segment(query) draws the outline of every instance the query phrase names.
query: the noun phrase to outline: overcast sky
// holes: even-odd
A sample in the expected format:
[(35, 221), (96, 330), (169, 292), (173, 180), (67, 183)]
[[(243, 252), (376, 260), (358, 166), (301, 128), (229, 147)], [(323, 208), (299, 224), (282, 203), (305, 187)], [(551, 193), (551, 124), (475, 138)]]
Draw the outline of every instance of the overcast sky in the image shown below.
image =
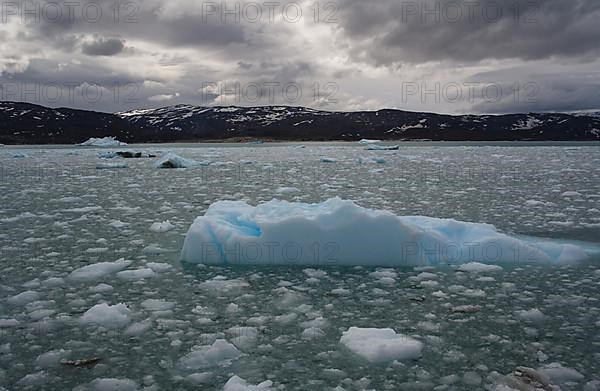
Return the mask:
[(22, 100), (49, 106), (64, 106), (110, 112), (182, 104), (207, 105), (300, 105), (329, 110), (368, 110), (385, 108), (452, 113), (488, 113), (593, 110), (600, 109), (600, 0), (497, 0), (449, 1), (349, 0), (327, 1), (203, 2), (195, 0), (121, 0), (23, 1), (2, 1), (0, 32), (0, 100)]

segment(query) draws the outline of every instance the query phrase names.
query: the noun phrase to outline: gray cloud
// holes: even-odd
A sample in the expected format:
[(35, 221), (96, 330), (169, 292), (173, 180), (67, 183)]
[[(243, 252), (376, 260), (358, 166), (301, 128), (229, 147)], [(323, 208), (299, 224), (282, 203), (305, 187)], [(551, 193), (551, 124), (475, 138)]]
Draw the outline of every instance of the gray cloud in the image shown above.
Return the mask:
[(533, 60), (549, 58), (553, 56), (566, 57), (590, 55), (597, 57), (599, 53), (600, 29), (600, 4), (595, 0), (479, 0), (473, 3), (479, 5), (465, 6), (468, 2), (428, 0), (408, 1), (380, 0), (373, 6), (360, 0), (347, 0), (340, 3), (340, 30), (351, 43), (353, 56), (370, 60), (380, 65), (388, 65), (396, 63), (415, 63), (450, 60), (458, 62), (474, 62), (489, 59), (517, 58), (524, 60)]
[(84, 42), (82, 45), (82, 53), (92, 56), (112, 56), (122, 52), (125, 46), (123, 40), (115, 38), (106, 39), (99, 37), (90, 42)]

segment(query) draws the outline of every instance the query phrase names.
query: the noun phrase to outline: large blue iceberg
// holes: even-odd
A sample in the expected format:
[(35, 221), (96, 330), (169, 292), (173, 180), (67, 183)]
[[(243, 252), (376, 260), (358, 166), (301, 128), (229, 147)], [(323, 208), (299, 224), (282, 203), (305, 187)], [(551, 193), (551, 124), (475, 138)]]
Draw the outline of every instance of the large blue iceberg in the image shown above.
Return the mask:
[(187, 232), (181, 256), (184, 262), (217, 265), (295, 264), (299, 265), (404, 266), (447, 264), (458, 264), (470, 262), (493, 263), (562, 263), (583, 261), (589, 256), (583, 248), (575, 244), (541, 239), (510, 236), (499, 232), (493, 225), (417, 216), (398, 216), (388, 211), (367, 209), (347, 200), (333, 198), (321, 203), (311, 204), (274, 200), (253, 206), (241, 201), (222, 201), (211, 204), (204, 216), (197, 217)]

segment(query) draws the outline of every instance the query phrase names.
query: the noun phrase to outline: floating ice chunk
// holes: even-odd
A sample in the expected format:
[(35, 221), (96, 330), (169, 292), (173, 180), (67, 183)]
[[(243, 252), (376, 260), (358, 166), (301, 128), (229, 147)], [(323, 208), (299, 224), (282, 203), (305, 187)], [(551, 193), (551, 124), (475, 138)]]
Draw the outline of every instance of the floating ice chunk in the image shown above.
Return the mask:
[(141, 304), (143, 308), (149, 311), (164, 311), (169, 310), (174, 308), (176, 303), (172, 302), (170, 302), (158, 299), (148, 299), (144, 301)]
[(102, 283), (90, 288), (89, 289), (89, 290), (94, 293), (103, 293), (112, 291), (114, 289), (112, 286), (107, 284)]
[(121, 228), (125, 227), (130, 224), (121, 221), (119, 220), (114, 220), (108, 225), (114, 228)]
[(34, 388), (41, 389), (43, 387), (48, 385), (51, 379), (48, 373), (44, 371), (40, 371), (35, 373), (29, 374), (20, 379), (17, 383), (19, 386), (24, 387), (28, 389), (36, 389)]
[(78, 145), (82, 146), (105, 147), (126, 146), (127, 144), (123, 142), (118, 141), (115, 137), (109, 136), (110, 137), (96, 138), (90, 138), (86, 141), (82, 143), (78, 144)]
[(371, 139), (361, 139), (358, 143), (362, 145), (364, 145), (375, 144), (381, 142), (381, 140)]
[(520, 310), (516, 312), (517, 317), (520, 319), (533, 322), (539, 322), (544, 321), (548, 319), (549, 318), (538, 309), (536, 307), (535, 309), (525, 310)]
[(146, 266), (154, 271), (154, 272), (159, 273), (165, 272), (171, 269), (172, 269), (172, 265), (167, 263), (150, 262), (146, 264)]
[(531, 368), (519, 366), (511, 374), (500, 377), (492, 387), (492, 391), (518, 391), (555, 390), (559, 391), (560, 388), (550, 384), (550, 379), (545, 375)]
[(208, 165), (208, 162), (199, 162), (191, 159), (187, 159), (180, 156), (176, 154), (169, 152), (160, 158), (155, 164), (155, 168), (188, 168), (197, 166), (202, 165)]
[(316, 278), (318, 279), (327, 276), (327, 272), (326, 272), (322, 270), (318, 270), (310, 268), (308, 268), (303, 270), (303, 272), (308, 276), (312, 278)]
[(199, 284), (200, 289), (218, 294), (229, 293), (236, 293), (243, 289), (250, 286), (246, 281), (239, 279), (233, 279), (229, 280), (222, 276), (217, 276), (212, 279), (205, 281)]
[(61, 349), (59, 350), (55, 350), (44, 353), (38, 356), (35, 362), (38, 367), (43, 368), (48, 368), (53, 367), (59, 365), (60, 361), (68, 358), (71, 353), (72, 352), (68, 350)]
[(306, 340), (312, 340), (319, 339), (325, 336), (325, 331), (318, 327), (314, 326), (306, 328), (302, 331), (301, 337)]
[(10, 319), (0, 319), (0, 329), (11, 327), (15, 327), (19, 326), (20, 322), (13, 318)]
[(150, 230), (151, 231), (158, 233), (162, 233), (167, 232), (175, 228), (175, 225), (171, 224), (169, 220), (162, 222), (155, 222), (151, 225)]
[(106, 303), (98, 304), (86, 311), (80, 319), (80, 324), (92, 324), (107, 327), (113, 327), (129, 323), (131, 311), (129, 309), (126, 304), (120, 303), (112, 306)]
[(223, 391), (270, 391), (273, 384), (272, 382), (268, 380), (256, 385), (249, 384), (247, 381), (237, 376), (232, 376), (224, 386)]
[(576, 370), (572, 368), (562, 366), (560, 363), (550, 363), (538, 369), (538, 373), (539, 372), (547, 376), (554, 383), (561, 384), (569, 382), (579, 382), (584, 380), (584, 376)]
[(96, 169), (121, 169), (128, 168), (127, 164), (123, 163), (97, 163), (96, 165)]
[(241, 353), (234, 345), (222, 339), (218, 339), (211, 345), (206, 345), (201, 347), (197, 350), (195, 350), (183, 357), (180, 361), (181, 365), (186, 369), (192, 369), (192, 370), (211, 367), (219, 365), (226, 361), (235, 359), (239, 357)]
[(105, 276), (119, 271), (124, 269), (130, 265), (132, 261), (127, 261), (123, 259), (120, 259), (114, 262), (102, 262), (85, 266), (75, 270), (69, 274), (68, 279), (76, 281), (91, 281), (96, 280)]
[(105, 152), (100, 152), (98, 153), (98, 157), (102, 159), (111, 159), (116, 157), (117, 156), (118, 156), (115, 152), (111, 151), (107, 151)]
[(152, 269), (148, 268), (139, 268), (141, 269), (129, 270), (125, 270), (117, 273), (116, 276), (121, 279), (131, 281), (140, 280), (153, 277), (156, 275)]
[(419, 341), (404, 335), (398, 334), (392, 329), (362, 328), (352, 327), (343, 333), (340, 342), (355, 354), (363, 358), (372, 363), (383, 363), (397, 360), (418, 359), (421, 355), (423, 344)]
[(400, 146), (396, 145), (388, 146), (380, 145), (370, 145), (365, 149), (370, 150), (398, 150)]
[(18, 294), (7, 299), (7, 303), (11, 305), (18, 306), (22, 306), (32, 302), (39, 299), (40, 295), (38, 292), (29, 290)]
[(477, 262), (468, 262), (470, 263), (463, 264), (458, 267), (457, 271), (472, 273), (498, 272), (503, 271), (503, 268), (497, 265), (484, 264)]
[(301, 190), (295, 187), (280, 187), (276, 189), (276, 193), (281, 194), (288, 194), (297, 193), (301, 192)]
[(87, 388), (91, 391), (136, 391), (139, 389), (138, 384), (134, 381), (130, 379), (104, 378), (98, 378), (89, 383), (89, 387)]
[[(187, 262), (210, 264), (253, 264), (350, 265), (385, 266), (432, 265), (441, 263), (460, 264), (471, 262), (497, 263), (550, 262), (572, 262), (587, 259), (589, 255), (580, 247), (572, 244), (532, 238), (521, 239), (500, 233), (492, 225), (418, 216), (397, 216), (388, 211), (367, 209), (339, 198), (333, 198), (321, 203), (311, 204), (273, 200), (254, 207), (240, 201), (222, 201), (211, 204), (204, 216), (197, 217), (187, 232), (180, 258)], [(499, 270), (499, 266), (484, 267), (473, 263), (462, 270)], [(519, 249), (536, 249), (533, 255), (530, 251), (515, 251)]]
[(258, 329), (254, 327), (246, 327), (237, 326), (229, 328), (225, 331), (230, 341), (239, 349), (243, 351), (247, 350), (251, 348), (256, 345), (258, 338)]

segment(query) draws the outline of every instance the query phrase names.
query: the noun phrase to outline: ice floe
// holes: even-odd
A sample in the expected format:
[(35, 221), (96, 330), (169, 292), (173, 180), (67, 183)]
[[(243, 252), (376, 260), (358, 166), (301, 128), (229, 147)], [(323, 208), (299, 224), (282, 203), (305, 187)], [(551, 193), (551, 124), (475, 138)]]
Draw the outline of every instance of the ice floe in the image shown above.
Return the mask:
[(369, 144), (366, 149), (369, 150), (381, 150), (385, 151), (396, 150), (400, 149), (398, 145), (387, 146), (383, 145)]
[(584, 249), (573, 244), (543, 239), (513, 237), (499, 232), (492, 225), (418, 216), (398, 216), (389, 211), (366, 209), (346, 200), (333, 198), (321, 203), (311, 204), (274, 200), (253, 206), (241, 201), (222, 201), (212, 204), (203, 216), (197, 217), (187, 232), (181, 255), (182, 260), (191, 263), (218, 264), (276, 264), (402, 266), (413, 265), (463, 264), (459, 270), (467, 272), (488, 272), (501, 270), (500, 266), (488, 264), (519, 263), (549, 263), (574, 262), (587, 259), (588, 255)]
[(234, 359), (238, 358), (241, 353), (234, 345), (222, 339), (217, 339), (212, 344), (199, 347), (183, 357), (180, 361), (181, 366), (186, 369), (200, 369), (213, 367)]
[(150, 231), (158, 233), (162, 233), (167, 232), (171, 230), (176, 227), (168, 220), (167, 221), (161, 222), (154, 222), (150, 227)]
[(237, 376), (232, 376), (227, 382), (224, 386), (223, 391), (269, 391), (274, 389), (272, 388), (273, 383), (268, 380), (255, 385), (250, 384), (245, 380)]
[(390, 362), (394, 360), (418, 359), (421, 355), (423, 344), (417, 340), (401, 334), (397, 334), (393, 329), (383, 328), (385, 329), (352, 327), (345, 331), (340, 339), (340, 343), (357, 355), (372, 363), (381, 363)]
[(106, 303), (98, 304), (86, 311), (80, 319), (80, 324), (89, 325), (91, 324), (101, 326), (108, 328), (119, 326), (129, 323), (131, 312), (126, 304), (120, 303), (112, 306)]
[(90, 138), (86, 141), (77, 145), (83, 146), (104, 147), (108, 147), (125, 146), (128, 144), (120, 141), (118, 141), (115, 137), (109, 136), (108, 137), (98, 138)]
[(120, 259), (114, 262), (102, 262), (89, 265), (76, 269), (69, 274), (67, 278), (73, 281), (91, 281), (99, 279), (113, 273), (121, 271), (130, 265), (132, 261), (127, 261), (123, 259)]
[(174, 153), (169, 152), (160, 158), (155, 164), (155, 168), (188, 168), (210, 164), (210, 162), (203, 162), (197, 161), (190, 159), (184, 158)]

